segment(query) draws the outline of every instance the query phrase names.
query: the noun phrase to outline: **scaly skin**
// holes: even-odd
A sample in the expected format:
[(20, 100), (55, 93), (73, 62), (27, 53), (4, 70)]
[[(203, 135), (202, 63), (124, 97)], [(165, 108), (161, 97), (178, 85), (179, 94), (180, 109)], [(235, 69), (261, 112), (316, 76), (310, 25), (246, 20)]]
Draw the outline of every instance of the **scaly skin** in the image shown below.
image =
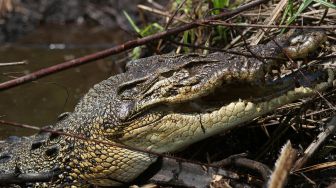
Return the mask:
[[(325, 69), (319, 70), (321, 74), (312, 85), (295, 87), (292, 82), (278, 86), (266, 84), (265, 77), (273, 68), (278, 68), (282, 63), (264, 59), (262, 63), (258, 58), (235, 55), (224, 53), (213, 53), (205, 56), (196, 54), (180, 55), (158, 55), (129, 62), (125, 73), (114, 76), (95, 85), (80, 101), (73, 112), (63, 117), (51, 128), (65, 132), (111, 143), (118, 143), (159, 153), (173, 152), (207, 137), (223, 132), (295, 100), (315, 94), (315, 90), (322, 91), (332, 85), (334, 71)], [(58, 173), (50, 182), (32, 184), (33, 187), (82, 186), (97, 185), (102, 186), (121, 185), (134, 179), (157, 159), (154, 155), (90, 141), (86, 141), (72, 137), (43, 132), (28, 138), (7, 140), (0, 148), (0, 183), (3, 175), (15, 173), (19, 174), (38, 173)], [(311, 32), (300, 34), (296, 32), (277, 38), (277, 45), (272, 41), (264, 45), (253, 46), (249, 48), (255, 55), (284, 57), (280, 45), (290, 58), (301, 58), (312, 52), (326, 40), (325, 33), (318, 31)], [(273, 94), (265, 100), (250, 100)], [(236, 51), (247, 52), (245, 48), (237, 48)], [(299, 42), (294, 44), (290, 41)]]

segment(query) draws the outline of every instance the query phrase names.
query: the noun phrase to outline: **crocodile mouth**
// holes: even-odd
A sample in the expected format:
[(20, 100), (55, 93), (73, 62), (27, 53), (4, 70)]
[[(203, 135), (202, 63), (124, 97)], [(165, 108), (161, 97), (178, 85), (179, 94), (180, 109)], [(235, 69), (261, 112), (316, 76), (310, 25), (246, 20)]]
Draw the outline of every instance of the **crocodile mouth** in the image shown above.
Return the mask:
[[(223, 83), (204, 96), (180, 103), (169, 104), (169, 103), (160, 104), (137, 117), (139, 118), (129, 124), (120, 138), (120, 142), (129, 145), (161, 153), (179, 150), (191, 144), (216, 134), (226, 131), (243, 124), (255, 118), (266, 114), (284, 105), (300, 99), (313, 96), (317, 93), (325, 90), (335, 84), (334, 69), (316, 69), (309, 67), (300, 69), (280, 78), (265, 82), (260, 84), (246, 81), (237, 81), (240, 83)], [(141, 135), (138, 139), (134, 139), (134, 135)], [(163, 134), (161, 130), (170, 130)], [(149, 139), (147, 140), (140, 139), (144, 137)]]
[(168, 111), (178, 113), (184, 113), (188, 114), (193, 113), (207, 113), (215, 111), (222, 107), (234, 102), (242, 101), (242, 100), (254, 103), (266, 102), (283, 95), (290, 91), (300, 87), (309, 88), (313, 88), (320, 83), (327, 82), (329, 77), (327, 69), (312, 69), (310, 66), (310, 70), (306, 69), (298, 69), (288, 74), (277, 78), (273, 78), (263, 82), (248, 82), (240, 81), (242, 82), (223, 83), (207, 95), (185, 102), (176, 104), (169, 104), (159, 107), (161, 111)]

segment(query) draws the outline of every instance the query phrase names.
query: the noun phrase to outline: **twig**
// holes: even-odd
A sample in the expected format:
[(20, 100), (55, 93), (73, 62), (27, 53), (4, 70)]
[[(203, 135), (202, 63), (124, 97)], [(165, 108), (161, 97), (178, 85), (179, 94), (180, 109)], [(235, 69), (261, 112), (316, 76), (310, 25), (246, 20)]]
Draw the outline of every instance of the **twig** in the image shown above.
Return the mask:
[(171, 187), (209, 187), (215, 175), (220, 175), (232, 179), (239, 179), (239, 176), (233, 172), (221, 169), (217, 169), (211, 168), (205, 169), (201, 166), (190, 163), (181, 163), (175, 160), (163, 158), (160, 166), (160, 170), (157, 172), (148, 181), (156, 184)]
[(239, 7), (235, 10), (224, 12), (218, 15), (210, 17), (205, 20), (197, 20), (187, 24), (171, 29), (138, 39), (133, 40), (129, 41), (117, 46), (92, 54), (87, 55), (83, 57), (64, 62), (63, 63), (39, 70), (21, 77), (1, 83), (0, 86), (0, 90), (3, 90), (11, 88), (21, 84), (29, 82), (37, 79), (69, 68), (87, 63), (110, 56), (141, 45), (151, 42), (151, 41), (159, 39), (185, 31), (195, 27), (202, 26), (210, 22), (210, 20), (213, 20), (225, 18), (239, 14), (241, 12), (257, 6), (267, 2), (270, 0), (258, 0)]
[(230, 23), (223, 21), (217, 20), (213, 20), (208, 22), (209, 25), (218, 25), (230, 27), (246, 27), (263, 28), (280, 28), (297, 29), (331, 29), (336, 29), (336, 26), (334, 25), (330, 25), (312, 26), (308, 26), (310, 25), (304, 26), (297, 26), (279, 25), (272, 25), (254, 24), (248, 24), (242, 23), (244, 24), (238, 23)]
[(262, 177), (265, 181), (268, 180), (269, 177), (271, 173), (271, 171), (268, 167), (268, 166), (260, 162), (253, 160), (245, 158), (244, 157), (243, 155), (234, 155), (227, 158), (217, 162), (211, 164), (218, 166), (217, 165), (221, 167), (230, 165), (234, 165), (240, 167), (248, 168), (249, 169), (254, 170), (260, 173)]
[(194, 45), (185, 43), (177, 42), (179, 41), (170, 40), (168, 41), (174, 44), (183, 46), (195, 49), (203, 49), (211, 51), (222, 52), (230, 54), (233, 54), (248, 57), (256, 58), (269, 59), (281, 61), (282, 60), (286, 60), (285, 58), (270, 56), (262, 56), (255, 54), (251, 54), (249, 51), (248, 53), (242, 52), (235, 50), (228, 50), (219, 48), (211, 47), (202, 46), (198, 45)]
[[(294, 61), (293, 60), (285, 50), (279, 45), (277, 41), (276, 41), (272, 38), (269, 36), (268, 36), (282, 51), (282, 52), (287, 59), (293, 64), (294, 64)], [(322, 95), (320, 91), (316, 90), (313, 90), (323, 99), (324, 99), (328, 106), (334, 110), (336, 110), (336, 107), (332, 104)], [(299, 72), (302, 76), (307, 82), (308, 84), (312, 85), (311, 81), (309, 80), (301, 70), (302, 69), (298, 69)], [(264, 28), (260, 28), (263, 30), (264, 30)], [(266, 32), (265, 33), (266, 35)], [(328, 81), (329, 83), (329, 80)]]
[(121, 143), (114, 143), (106, 141), (95, 139), (88, 138), (82, 135), (78, 134), (71, 133), (53, 129), (48, 127), (44, 128), (40, 128), (35, 126), (13, 122), (6, 121), (4, 120), (0, 120), (0, 124), (8, 125), (14, 127), (25, 128), (38, 131), (41, 132), (48, 132), (54, 134), (61, 135), (74, 138), (77, 139), (95, 143), (108, 145), (108, 146), (124, 148), (129, 150), (136, 151), (149, 154), (155, 156), (168, 158), (176, 160), (182, 162), (186, 162), (204, 166), (218, 168), (218, 164), (208, 164), (196, 161), (194, 161), (182, 158), (169, 155), (170, 154), (159, 153), (145, 149), (136, 148), (131, 146), (125, 145)]
[(247, 28), (241, 33), (243, 34), (239, 35), (233, 39), (232, 39), (230, 43), (223, 48), (227, 50), (228, 49), (229, 49), (241, 39), (241, 37), (246, 35), (252, 28)]
[[(185, 4), (186, 0), (184, 0), (178, 5), (177, 9), (174, 12), (169, 18), (169, 19), (164, 28), (164, 30), (167, 30), (168, 28), (171, 24), (174, 18), (174, 16), (175, 18), (178, 12), (182, 7)], [(162, 44), (163, 40), (164, 39), (160, 39), (156, 48), (156, 51), (160, 51), (159, 50)]]
[(24, 61), (12, 62), (4, 63), (0, 63), (0, 67), (9, 66), (19, 65), (23, 65), (28, 64), (28, 61), (26, 60), (22, 60)]
[(316, 182), (315, 182), (310, 178), (303, 173), (300, 173), (300, 174), (308, 183), (312, 185), (311, 187), (317, 187), (316, 184)]
[[(208, 183), (210, 179), (211, 175), (217, 174), (232, 178), (232, 173), (228, 173), (228, 171), (221, 169), (223, 166), (232, 165), (243, 167), (259, 172), (262, 176), (264, 180), (267, 180), (270, 174), (271, 170), (265, 165), (259, 162), (245, 158), (238, 158), (241, 156), (236, 156), (227, 158), (220, 162), (209, 164), (190, 160), (178, 157), (172, 156), (168, 154), (157, 153), (149, 150), (136, 148), (118, 143), (113, 143), (105, 141), (95, 139), (87, 138), (81, 135), (61, 131), (48, 128), (41, 128), (25, 124), (0, 120), (0, 124), (4, 124), (17, 127), (30, 129), (35, 130), (42, 132), (48, 132), (54, 134), (66, 136), (81, 140), (117, 147), (124, 148), (129, 150), (141, 152), (160, 157), (162, 157), (165, 162), (165, 166), (151, 179), (156, 182), (163, 176), (171, 177), (171, 175), (167, 175), (166, 172), (176, 167), (193, 168), (186, 171), (179, 171), (185, 175), (193, 176), (201, 174), (203, 179), (199, 179), (204, 183)], [(57, 171), (52, 171), (41, 174), (42, 173), (7, 174), (0, 174), (0, 185), (3, 184), (13, 183), (14, 184), (18, 183), (48, 181), (58, 173)], [(186, 181), (187, 185), (193, 184), (188, 177), (179, 177), (178, 180), (182, 180)], [(209, 173), (205, 175), (205, 169)], [(181, 165), (175, 165), (171, 166), (172, 163)], [(14, 178), (16, 175), (17, 179)]]
[(245, 158), (236, 158), (232, 161), (232, 165), (233, 164), (237, 166), (243, 167), (254, 170), (260, 173), (265, 181), (268, 179), (271, 173), (271, 170), (264, 164), (260, 162), (253, 160), (252, 160)]
[(54, 176), (58, 175), (57, 173), (49, 172), (44, 172), (42, 173), (33, 173), (15, 174), (17, 173), (9, 174), (0, 174), (0, 185), (21, 184), (31, 183), (38, 182), (47, 182), (51, 180)]
[[(171, 14), (157, 9), (143, 5), (142, 6), (141, 4), (137, 6), (139, 9), (150, 12), (151, 13), (153, 13), (158, 15), (168, 17), (166, 18), (171, 18), (172, 14), (171, 16)], [(183, 19), (179, 17), (173, 16), (175, 17), (172, 17), (174, 19), (184, 23), (189, 23), (188, 21)]]
[(168, 28), (171, 24), (174, 18), (174, 16), (175, 18), (177, 14), (185, 3), (186, 1), (187, 0), (183, 0), (178, 6), (177, 8), (171, 16), (170, 16), (168, 21), (166, 25), (165, 24), (165, 29), (169, 29)]
[[(269, 17), (263, 22), (267, 25), (270, 25), (274, 23), (274, 21), (278, 18), (279, 14), (283, 9), (287, 3), (287, 0), (281, 0), (277, 5), (271, 13)], [(267, 32), (270, 30), (262, 31), (264, 30), (259, 30), (257, 34), (255, 36), (251, 43), (251, 45), (255, 45), (258, 44), (263, 37), (265, 32)]]
[(305, 172), (309, 172), (318, 170), (322, 170), (323, 169), (336, 167), (336, 161), (332, 161), (328, 162), (320, 163), (318, 164), (302, 168), (295, 171), (293, 171), (293, 173), (298, 174), (303, 174)]
[(260, 162), (253, 160), (245, 158), (243, 158), (247, 155), (243, 154), (239, 154), (241, 155), (234, 155), (220, 161), (218, 161), (211, 164), (222, 167), (232, 165), (245, 168), (256, 171), (256, 172), (260, 173), (260, 174), (265, 181), (267, 181), (268, 180), (271, 173), (271, 171), (268, 166)]
[(334, 116), (331, 121), (327, 124), (325, 130), (318, 135), (316, 140), (313, 141), (310, 145), (305, 151), (303, 155), (296, 161), (293, 167), (293, 171), (295, 171), (301, 168), (308, 160), (326, 140), (327, 138), (335, 132), (336, 128), (336, 116)]
[(329, 8), (327, 7), (324, 12), (321, 18), (318, 23), (318, 25), (321, 25), (325, 18), (328, 13)]
[(281, 137), (282, 136), (287, 132), (290, 127), (289, 124), (289, 122), (291, 118), (292, 117), (288, 115), (288, 116), (284, 117), (287, 119), (282, 120), (280, 124), (282, 126), (278, 126), (275, 131), (274, 130), (272, 134), (270, 137), (267, 141), (267, 142), (263, 144), (257, 153), (259, 154), (254, 158), (259, 159), (266, 154), (265, 153), (269, 151), (275, 144)]
[[(236, 50), (232, 50), (224, 49), (213, 47), (209, 47), (197, 45), (188, 44), (186, 43), (182, 43), (177, 41), (171, 40), (168, 41), (174, 44), (183, 46), (195, 49), (203, 49), (212, 51), (228, 53), (232, 54), (239, 55), (247, 57), (257, 57), (265, 59), (279, 60), (287, 60), (286, 58), (270, 56), (262, 56), (255, 54), (253, 55), (249, 53), (240, 52)], [(336, 58), (336, 55), (327, 55), (329, 56), (313, 57), (309, 58), (309, 60), (327, 60), (331, 59)], [(287, 108), (287, 105), (283, 106), (285, 107), (279, 107), (282, 108)], [(334, 67), (334, 65), (329, 65), (330, 67)], [(296, 104), (298, 105), (302, 104), (300, 103)], [(243, 35), (239, 35), (240, 37)], [(290, 103), (293, 104), (295, 103)]]

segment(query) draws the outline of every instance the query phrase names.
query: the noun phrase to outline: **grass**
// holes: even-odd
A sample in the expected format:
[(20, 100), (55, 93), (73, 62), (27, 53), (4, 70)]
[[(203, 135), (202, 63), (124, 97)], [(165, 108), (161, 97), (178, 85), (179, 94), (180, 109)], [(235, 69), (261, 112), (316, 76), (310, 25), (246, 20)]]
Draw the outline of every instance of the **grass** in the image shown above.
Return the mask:
[[(160, 23), (155, 22), (151, 23), (146, 26), (142, 28), (139, 28), (135, 23), (135, 22), (126, 11), (123, 11), (123, 13), (130, 24), (131, 26), (138, 35), (142, 37), (148, 36), (164, 30), (164, 27), (159, 24)], [(138, 59), (141, 57), (142, 49), (144, 47), (137, 47), (133, 49), (131, 55), (131, 59)]]
[[(320, 4), (332, 9), (336, 9), (336, 5), (325, 0), (303, 0), (302, 2), (295, 13), (289, 16), (289, 19), (288, 19), (286, 24), (289, 25), (295, 21), (300, 14), (305, 10), (306, 10), (308, 6), (312, 4), (313, 2), (320, 3)], [(293, 1), (290, 0), (291, 3), (288, 3), (288, 6), (291, 11), (293, 11)], [(285, 13), (284, 15), (286, 15)]]
[[(165, 10), (172, 15), (183, 2), (176, 16), (184, 20), (189, 21), (206, 17), (209, 13), (212, 15), (218, 14), (225, 9), (232, 9), (240, 5), (244, 0), (229, 1), (231, 0), (212, 0), (208, 1), (202, 0), (172, 0), (171, 6)], [(212, 27), (200, 27), (186, 31), (177, 36), (175, 36), (171, 39), (187, 44), (205, 45), (221, 47), (227, 45), (238, 32), (232, 32), (232, 28), (228, 28), (223, 26), (216, 26)], [(304, 0), (298, 1), (292, 0), (288, 0), (287, 5), (282, 12), (281, 19), (276, 22), (280, 24), (291, 25), (298, 21), (298, 19), (302, 13), (309, 11), (308, 7), (315, 3), (319, 3), (321, 8), (325, 7), (326, 8), (336, 9), (336, 5), (327, 0)], [(164, 23), (155, 22), (149, 23), (142, 27), (136, 25), (135, 21), (124, 11), (125, 16), (134, 30), (139, 36), (144, 37), (164, 30)], [(250, 21), (243, 17), (238, 17), (230, 21), (237, 23), (249, 23)], [(132, 58), (139, 58), (142, 50), (142, 48), (138, 48), (133, 50)], [(183, 47), (182, 53), (191, 52), (195, 50), (187, 47)], [(169, 27), (179, 26), (182, 23), (174, 20)], [(286, 31), (282, 28), (282, 32)], [(250, 32), (247, 34), (254, 34)]]

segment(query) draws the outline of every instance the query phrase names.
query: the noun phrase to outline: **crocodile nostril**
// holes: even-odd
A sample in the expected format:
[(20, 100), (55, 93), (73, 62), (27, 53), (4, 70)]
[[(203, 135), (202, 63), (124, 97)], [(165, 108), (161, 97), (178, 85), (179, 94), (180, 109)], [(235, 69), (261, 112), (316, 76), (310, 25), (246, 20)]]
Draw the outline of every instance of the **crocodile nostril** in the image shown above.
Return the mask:
[[(53, 140), (59, 138), (60, 134), (57, 132), (52, 132), (49, 137), (50, 140)], [(56, 131), (62, 132), (62, 130), (60, 129)]]
[(45, 152), (46, 155), (50, 157), (56, 156), (58, 154), (59, 150), (60, 149), (56, 146), (51, 146), (53, 147), (48, 148)]
[(33, 142), (31, 146), (31, 150), (34, 150), (41, 147), (44, 142), (45, 141), (37, 141)]
[(0, 154), (0, 163), (3, 163), (9, 161), (11, 159), (11, 155), (7, 154), (9, 153), (3, 153), (5, 154)]

